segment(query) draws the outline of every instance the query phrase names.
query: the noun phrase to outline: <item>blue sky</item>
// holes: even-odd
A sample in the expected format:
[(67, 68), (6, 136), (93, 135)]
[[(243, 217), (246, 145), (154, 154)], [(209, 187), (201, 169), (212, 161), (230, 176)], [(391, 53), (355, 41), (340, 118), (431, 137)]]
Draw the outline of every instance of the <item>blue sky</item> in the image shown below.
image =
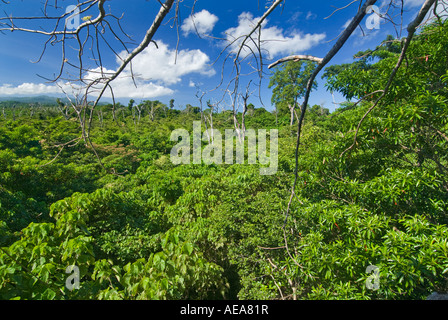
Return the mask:
[[(225, 86), (232, 77), (232, 65), (229, 60), (225, 65), (223, 59), (233, 47), (223, 52), (228, 40), (243, 34), (264, 13), (266, 4), (273, 1), (259, 0), (239, 0), (215, 1), (197, 0), (194, 8), (195, 16), (191, 19), (193, 0), (184, 0), (179, 7), (180, 16), (178, 29), (174, 26), (173, 11), (154, 37), (159, 49), (152, 45), (134, 60), (133, 69), (138, 87), (134, 86), (129, 70), (113, 83), (115, 97), (124, 104), (132, 98), (138, 102), (142, 100), (159, 100), (168, 104), (170, 99), (175, 99), (175, 106), (181, 108), (187, 104), (198, 105), (197, 91), (206, 92), (203, 100), (220, 101), (225, 94)], [(274, 11), (263, 26), (261, 37), (263, 41), (263, 61), (266, 65), (275, 60), (291, 54), (308, 54), (323, 58), (358, 9), (358, 2), (331, 15), (338, 6), (344, 6), (352, 1), (298, 1), (286, 0), (285, 4)], [(33, 63), (40, 55), (46, 37), (22, 32), (6, 32), (0, 35), (0, 96), (60, 95), (60, 88), (40, 77), (51, 78), (58, 73), (61, 59), (61, 45), (49, 46), (43, 58), (39, 63)], [(136, 42), (140, 42), (158, 10), (159, 4), (154, 0), (115, 0), (107, 2), (106, 9), (118, 15), (124, 14), (121, 22), (124, 29)], [(391, 23), (383, 20), (378, 29), (369, 30), (364, 27), (365, 35), (358, 29), (330, 64), (351, 63), (353, 55), (362, 50), (375, 47), (389, 34), (397, 34)], [(24, 0), (0, 5), (0, 9), (14, 16), (41, 16), (42, 1)], [(310, 104), (322, 104), (331, 110), (336, 108), (332, 101), (342, 102), (344, 98), (337, 94), (333, 96), (325, 90), (323, 81), (319, 78), (319, 89), (312, 94)], [(265, 74), (258, 89), (254, 84), (250, 89), (255, 92), (249, 101), (260, 107), (259, 92), (266, 109), (271, 110), (271, 92), (268, 88), (270, 74)], [(116, 56), (102, 43), (102, 59), (105, 70), (116, 70), (119, 64)], [(424, 0), (405, 0), (404, 29)], [(245, 85), (251, 80), (258, 86), (260, 79), (256, 72), (241, 78), (241, 90), (245, 90)], [(22, 25), (28, 27), (52, 28), (52, 23), (45, 21)], [(75, 0), (66, 0), (57, 2), (61, 8), (58, 13), (64, 12), (67, 6), (74, 4)], [(114, 42), (109, 32), (103, 35), (114, 44), (116, 52), (123, 51), (118, 42)], [(75, 52), (68, 48), (67, 59), (75, 59)], [(96, 65), (87, 61), (85, 68), (95, 71)], [(223, 101), (221, 108), (228, 108), (230, 101)], [(221, 82), (221, 75), (224, 79), (224, 85), (212, 91)], [(378, 1), (379, 10), (385, 10), (381, 5), (387, 1)], [(251, 70), (248, 64), (243, 71)], [(265, 73), (270, 73), (265, 65)], [(389, 11), (394, 15), (400, 12)], [(63, 74), (68, 77), (74, 74)], [(191, 22), (195, 22), (196, 30)], [(93, 10), (92, 15), (98, 14)], [(175, 63), (177, 45), (177, 59)]]

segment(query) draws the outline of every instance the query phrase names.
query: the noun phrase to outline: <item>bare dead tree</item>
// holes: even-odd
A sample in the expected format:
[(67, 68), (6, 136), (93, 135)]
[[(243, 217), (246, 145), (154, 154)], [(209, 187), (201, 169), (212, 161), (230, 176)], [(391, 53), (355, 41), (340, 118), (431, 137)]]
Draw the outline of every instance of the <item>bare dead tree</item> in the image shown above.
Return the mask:
[(250, 86), (252, 81), (250, 81), (247, 86), (244, 94), (240, 94), (242, 100), (243, 106), (243, 110), (241, 118), (241, 123), (242, 137), (243, 142), (245, 138), (246, 128), (245, 120), (246, 114), (248, 110), (248, 101), (251, 96), (253, 92), (250, 92)]
[(230, 101), (230, 105), (232, 109), (232, 118), (234, 126), (234, 129), (237, 135), (239, 143), (243, 145), (244, 141), (242, 135), (241, 125), (238, 119), (238, 101), (240, 97), (240, 95), (236, 95), (236, 98), (233, 94), (228, 88), (226, 91), (229, 97)]
[(32, 118), (35, 112), (35, 108), (34, 104), (31, 104), (29, 105), (30, 109), (30, 118)]
[[(223, 58), (221, 77), (221, 81), (214, 90), (224, 87), (224, 74), (230, 74), (230, 80), (225, 84), (222, 97), (219, 103), (223, 102), (227, 96), (231, 95), (232, 110), (236, 109), (235, 103), (239, 101), (238, 97), (240, 94), (240, 81), (243, 77), (255, 74), (259, 75), (259, 81), (258, 86), (261, 91), (264, 71), (264, 54), (268, 53), (262, 49), (263, 42), (261, 37), (262, 33), (262, 26), (266, 19), (286, 0), (268, 0), (266, 3), (267, 9), (260, 18), (253, 22), (253, 26), (248, 33), (231, 39), (224, 38), (215, 38), (227, 42), (215, 61), (214, 64), (218, 62), (220, 58)], [(229, 61), (231, 64), (231, 71), (224, 72)], [(259, 92), (260, 102), (264, 106), (261, 96)], [(247, 66), (250, 71), (245, 71)]]
[(148, 103), (149, 108), (149, 113), (148, 111), (150, 121), (152, 121), (152, 123), (155, 119), (155, 114), (157, 110), (161, 107), (160, 103), (156, 103), (156, 101), (151, 101), (149, 102)]
[(138, 113), (138, 117), (137, 124), (140, 124), (141, 117), (143, 109), (143, 106), (141, 105), (136, 105), (134, 106)]
[(103, 122), (104, 118), (103, 117), (103, 113), (101, 109), (100, 109), (97, 111), (98, 119), (100, 122), (100, 127), (103, 128)]
[(207, 119), (205, 115), (204, 116), (203, 103), (203, 99), (206, 93), (200, 89), (198, 85), (196, 85), (196, 88), (197, 90), (195, 95), (199, 102), (200, 113), (201, 115), (201, 122), (203, 122), (205, 126), (205, 132), (207, 136), (208, 142), (209, 143), (212, 141), (211, 136), (209, 133), (209, 132), (207, 124)]
[(59, 99), (58, 98), (56, 104), (58, 109), (64, 117), (66, 121), (70, 119), (69, 112), (69, 107), (65, 104)]
[(210, 110), (210, 114), (208, 120), (210, 125), (211, 133), (211, 140), (213, 143), (214, 139), (214, 134), (213, 117), (214, 109), (217, 108), (217, 103), (212, 103), (209, 101), (211, 100), (207, 101), (207, 105)]

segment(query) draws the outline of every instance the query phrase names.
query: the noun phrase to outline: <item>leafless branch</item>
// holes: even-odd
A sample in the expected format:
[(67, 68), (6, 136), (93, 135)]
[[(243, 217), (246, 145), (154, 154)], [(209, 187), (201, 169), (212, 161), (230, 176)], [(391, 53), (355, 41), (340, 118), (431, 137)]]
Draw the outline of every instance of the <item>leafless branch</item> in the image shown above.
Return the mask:
[[(56, 156), (49, 162), (43, 165), (39, 165), (38, 168), (41, 168), (49, 165), (56, 161), (56, 160), (60, 155), (65, 148), (68, 147), (73, 147), (77, 145), (81, 140), (82, 142), (82, 137), (79, 137), (63, 144), (52, 146), (54, 148), (58, 147), (60, 149)], [(71, 144), (73, 145), (70, 144), (73, 143), (75, 144)], [(75, 143), (73, 142), (77, 142)]]
[(268, 66), (269, 69), (271, 69), (276, 66), (282, 63), (289, 62), (287, 61), (292, 61), (297, 62), (303, 60), (307, 60), (317, 62), (318, 64), (322, 63), (323, 59), (309, 55), (293, 55), (291, 56), (290, 56), (280, 59)]
[(328, 16), (323, 19), (328, 19), (332, 16), (337, 12), (341, 10), (345, 9), (352, 5), (354, 3), (359, 1), (360, 0), (355, 0), (353, 1), (352, 1), (348, 4), (342, 7), (336, 9), (331, 13), (332, 14)]

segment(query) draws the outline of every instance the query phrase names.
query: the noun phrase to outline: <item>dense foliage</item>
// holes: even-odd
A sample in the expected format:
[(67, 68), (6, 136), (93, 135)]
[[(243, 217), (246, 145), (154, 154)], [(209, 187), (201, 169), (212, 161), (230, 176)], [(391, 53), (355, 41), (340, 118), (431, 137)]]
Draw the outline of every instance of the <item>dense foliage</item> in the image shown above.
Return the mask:
[[(355, 148), (341, 155), (353, 142), (357, 124), (378, 94), (356, 105), (349, 103), (330, 114), (319, 106), (312, 107), (306, 117), (298, 165), (299, 183), (287, 220), (285, 214), (293, 181), (295, 140), (288, 112), (275, 115), (261, 108), (252, 110), (246, 117), (246, 128), (279, 128), (279, 168), (275, 175), (261, 176), (258, 165), (173, 165), (169, 158), (174, 142), (169, 140), (172, 130), (183, 127), (192, 133), (193, 120), (201, 120), (201, 114), (192, 106), (181, 112), (154, 100), (136, 106), (134, 100), (127, 106), (100, 106), (91, 134), (95, 148), (102, 160), (103, 168), (89, 146), (80, 137), (77, 119), (59, 104), (38, 108), (32, 114), (28, 106), (4, 106), (0, 122), (0, 299), (423, 299), (434, 291), (448, 291), (448, 90), (448, 23), (427, 26), (412, 44), (404, 65), (399, 71), (389, 93), (362, 124)], [(382, 89), (396, 63), (401, 41), (390, 37), (381, 47), (360, 54), (355, 63), (327, 68), (325, 76), (329, 90), (340, 91), (349, 99)], [(213, 116), (214, 129), (233, 128), (232, 117), (226, 111)], [(79, 288), (72, 290), (66, 285), (68, 266), (78, 266), (80, 274)], [(379, 286), (373, 288), (365, 285), (372, 282)], [(377, 274), (367, 271), (374, 265)], [(288, 81), (278, 77), (274, 82)]]

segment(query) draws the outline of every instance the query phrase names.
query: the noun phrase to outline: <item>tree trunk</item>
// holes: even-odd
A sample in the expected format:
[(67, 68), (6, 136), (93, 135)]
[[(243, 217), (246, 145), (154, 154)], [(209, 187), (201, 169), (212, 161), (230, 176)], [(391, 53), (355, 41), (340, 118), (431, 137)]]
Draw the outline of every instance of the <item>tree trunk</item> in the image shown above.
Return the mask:
[(100, 123), (100, 127), (103, 128), (103, 115), (102, 110), (101, 110), (97, 111), (97, 112)]
[(291, 113), (290, 116), (290, 126), (292, 127), (294, 123), (294, 107), (289, 106), (290, 112)]
[(137, 122), (139, 125), (141, 118), (141, 114), (143, 110), (143, 107), (136, 106), (138, 114), (138, 122)]
[(242, 121), (241, 125), (242, 129), (242, 138), (244, 142), (246, 129), (245, 122), (245, 117), (248, 109), (247, 108), (247, 99), (245, 99), (244, 102), (244, 109), (242, 115)]
[(211, 108), (210, 120), (211, 132), (212, 136), (211, 140), (212, 138), (212, 144), (214, 141), (214, 135), (213, 120), (213, 108)]
[(117, 122), (116, 119), (117, 121), (116, 117), (116, 113), (115, 106), (112, 107), (113, 122)]

